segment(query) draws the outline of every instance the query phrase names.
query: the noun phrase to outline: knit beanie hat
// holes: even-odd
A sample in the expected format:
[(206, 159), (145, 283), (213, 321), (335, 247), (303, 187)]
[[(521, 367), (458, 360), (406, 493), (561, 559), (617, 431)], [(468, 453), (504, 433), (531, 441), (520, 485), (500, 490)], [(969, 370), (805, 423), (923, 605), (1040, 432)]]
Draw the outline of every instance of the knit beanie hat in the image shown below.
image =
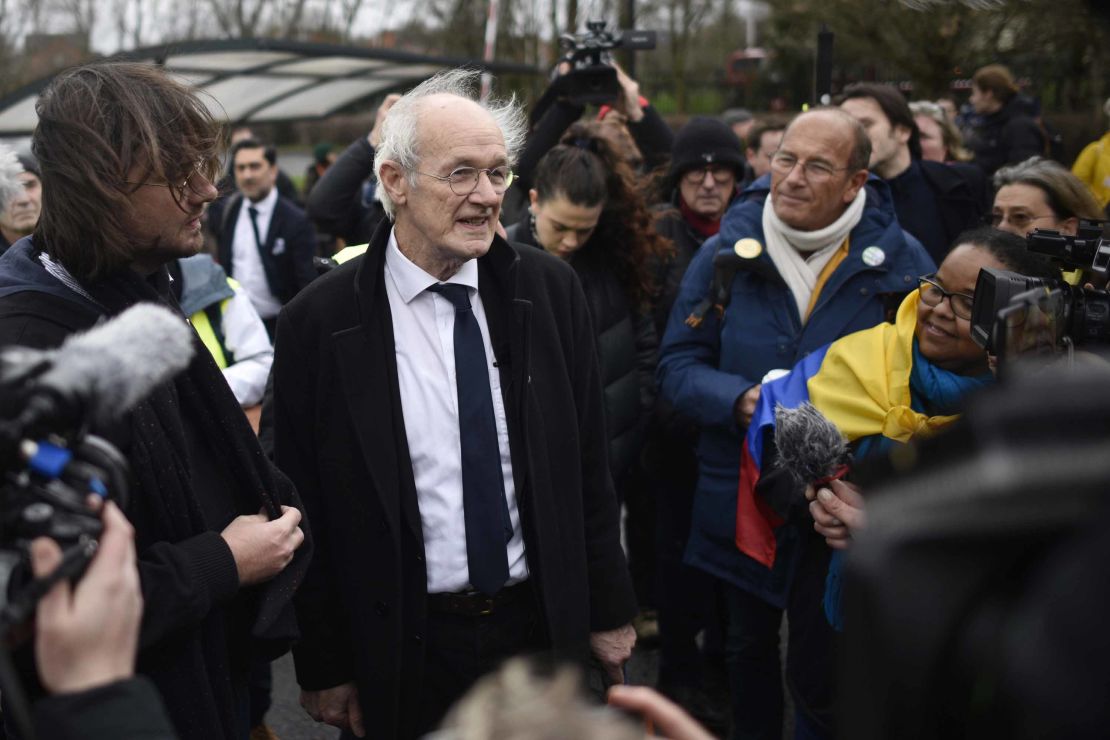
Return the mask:
[(20, 163), (24, 171), (32, 174), (41, 179), (41, 169), (37, 160), (30, 152), (21, 152), (17, 155)]
[(743, 177), (745, 161), (743, 147), (739, 138), (726, 124), (717, 119), (699, 116), (692, 119), (678, 131), (673, 142), (671, 161), (667, 176), (669, 187), (673, 188), (680, 176), (687, 171), (713, 164), (723, 164), (732, 168), (736, 172), (738, 180)]

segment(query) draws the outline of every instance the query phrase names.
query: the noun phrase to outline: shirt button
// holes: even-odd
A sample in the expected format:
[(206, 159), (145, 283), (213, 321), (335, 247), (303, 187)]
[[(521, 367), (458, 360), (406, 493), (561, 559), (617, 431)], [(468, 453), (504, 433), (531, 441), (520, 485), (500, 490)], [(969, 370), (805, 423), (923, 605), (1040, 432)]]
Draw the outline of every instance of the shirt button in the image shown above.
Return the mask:
[(861, 288), (860, 291), (860, 295), (865, 296), (869, 295), (870, 291), (866, 288)]
[(418, 563), (423, 564), (425, 563), (425, 557), (422, 555), (418, 555), (416, 559)]
[(423, 641), (422, 635), (416, 634), (412, 636), (412, 641), (416, 644), (421, 644)]
[(385, 603), (380, 601), (375, 604), (375, 612), (380, 616), (385, 617), (389, 612), (389, 606)]

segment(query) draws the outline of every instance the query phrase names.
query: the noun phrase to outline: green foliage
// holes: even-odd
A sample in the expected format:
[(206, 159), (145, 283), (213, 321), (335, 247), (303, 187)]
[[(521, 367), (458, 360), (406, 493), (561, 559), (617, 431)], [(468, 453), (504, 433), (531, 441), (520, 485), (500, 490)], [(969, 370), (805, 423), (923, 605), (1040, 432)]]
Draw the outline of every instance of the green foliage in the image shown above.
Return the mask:
[(697, 88), (688, 91), (686, 111), (680, 111), (675, 95), (671, 92), (662, 89), (650, 97), (652, 104), (660, 114), (666, 116), (683, 113), (691, 115), (715, 115), (721, 112), (724, 108), (728, 107), (725, 94), (718, 88)]

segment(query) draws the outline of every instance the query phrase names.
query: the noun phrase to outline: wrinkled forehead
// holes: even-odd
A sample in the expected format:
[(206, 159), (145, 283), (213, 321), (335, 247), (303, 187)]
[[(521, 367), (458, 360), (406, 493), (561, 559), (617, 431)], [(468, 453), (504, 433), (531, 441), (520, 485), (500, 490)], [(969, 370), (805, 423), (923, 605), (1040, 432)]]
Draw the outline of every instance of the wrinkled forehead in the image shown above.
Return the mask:
[(498, 149), (503, 158), (507, 159), (504, 137), (499, 125), (492, 115), (475, 101), (449, 94), (436, 94), (416, 102), (416, 154), (421, 159), (456, 159), (463, 158), (480, 148), (487, 157), (491, 150)]

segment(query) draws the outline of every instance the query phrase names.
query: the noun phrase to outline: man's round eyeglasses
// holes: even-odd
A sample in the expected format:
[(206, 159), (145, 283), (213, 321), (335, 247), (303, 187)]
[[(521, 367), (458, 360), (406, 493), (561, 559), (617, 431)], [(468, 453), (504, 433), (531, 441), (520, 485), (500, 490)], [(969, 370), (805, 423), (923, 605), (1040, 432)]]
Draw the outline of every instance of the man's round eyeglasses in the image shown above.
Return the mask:
[[(802, 165), (804, 177), (811, 182), (821, 182), (829, 180), (835, 172), (853, 169), (849, 167), (836, 167), (820, 161), (803, 161)], [(771, 158), (770, 162), (772, 170), (783, 176), (788, 176), (799, 162), (798, 158), (793, 155), (778, 150)]]
[(123, 184), (136, 186), (167, 187), (176, 191), (179, 200), (185, 200), (191, 194), (198, 196), (203, 196), (205, 187), (212, 182), (200, 172), (199, 168), (194, 168), (180, 183), (168, 182), (153, 182), (149, 181), (137, 182), (123, 180)]
[(413, 170), (418, 174), (433, 178), (448, 183), (453, 193), (462, 196), (469, 195), (477, 189), (482, 173), (486, 174), (492, 188), (497, 195), (505, 192), (514, 180), (515, 175), (507, 165), (498, 167), (481, 169), (472, 167), (461, 167), (454, 170), (446, 176), (442, 176)]
[(711, 175), (714, 182), (719, 185), (727, 184), (730, 180), (735, 178), (735, 174), (733, 170), (725, 166), (717, 165), (711, 165), (687, 171), (682, 175), (683, 179), (687, 184), (694, 185), (704, 182), (706, 174)]
[(927, 306), (936, 307), (947, 297), (952, 311), (957, 317), (967, 320), (971, 319), (974, 300), (972, 295), (962, 293), (950, 292), (945, 289), (935, 281), (935, 274), (919, 277), (919, 292), (920, 298)]

